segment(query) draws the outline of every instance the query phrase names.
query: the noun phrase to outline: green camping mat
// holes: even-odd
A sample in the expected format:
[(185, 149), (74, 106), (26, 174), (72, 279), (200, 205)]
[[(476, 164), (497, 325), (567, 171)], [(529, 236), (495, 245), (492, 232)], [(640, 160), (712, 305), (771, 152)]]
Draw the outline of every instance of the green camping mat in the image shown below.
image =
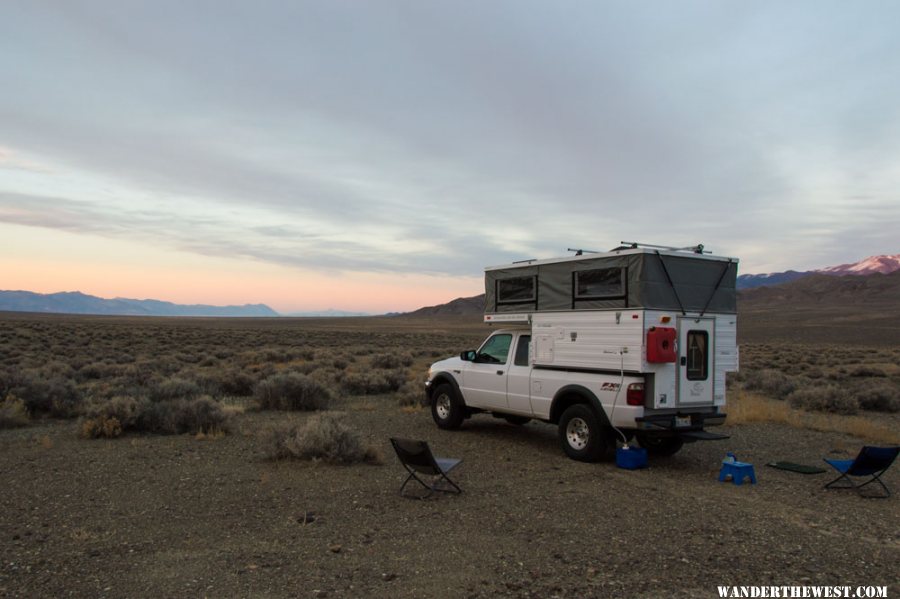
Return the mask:
[(804, 474), (817, 474), (826, 472), (826, 470), (817, 467), (804, 465), (790, 462), (779, 461), (777, 462), (768, 463), (767, 465), (774, 468), (791, 471)]

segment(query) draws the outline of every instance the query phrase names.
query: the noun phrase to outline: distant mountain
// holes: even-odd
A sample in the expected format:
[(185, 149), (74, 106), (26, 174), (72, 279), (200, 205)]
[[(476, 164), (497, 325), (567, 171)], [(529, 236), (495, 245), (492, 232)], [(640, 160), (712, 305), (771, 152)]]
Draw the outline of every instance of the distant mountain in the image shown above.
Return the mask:
[(888, 274), (900, 269), (900, 254), (890, 255), (872, 256), (856, 263), (829, 267), (815, 271), (823, 274), (832, 275), (865, 275), (877, 273), (884, 274)]
[(861, 276), (877, 273), (886, 274), (900, 270), (900, 254), (890, 255), (873, 256), (852, 264), (845, 264), (812, 271), (797, 271), (791, 270), (783, 272), (764, 274), (749, 274), (737, 276), (737, 290), (777, 285), (801, 279), (813, 274), (820, 274), (836, 276), (852, 275)]
[(900, 336), (900, 270), (887, 274), (875, 274), (856, 276), (837, 276), (815, 273), (801, 279), (781, 285), (744, 290), (738, 292), (738, 324), (739, 340), (743, 342), (766, 343), (778, 341), (825, 344), (848, 344), (871, 346), (885, 345), (895, 347)]
[(445, 304), (421, 308), (413, 312), (406, 314), (406, 316), (435, 316), (458, 315), (479, 315), (484, 313), (485, 295), (482, 294), (477, 296), (465, 298), (458, 298)]
[(799, 272), (799, 271), (790, 270), (785, 272), (761, 274), (747, 274), (738, 276), (736, 285), (738, 290), (767, 286), (778, 285), (789, 282), (808, 276), (810, 271)]
[(768, 309), (786, 311), (797, 311), (806, 308), (822, 306), (856, 306), (860, 307), (877, 305), (894, 306), (896, 311), (900, 311), (900, 269), (888, 274), (877, 273), (857, 276), (836, 276), (814, 272), (801, 279), (781, 285), (742, 290), (738, 295), (739, 310), (761, 307)]
[(0, 291), (0, 311), (13, 311), (103, 315), (166, 316), (252, 317), (275, 317), (280, 315), (265, 304), (250, 304), (239, 306), (184, 305), (156, 300), (141, 300), (121, 298), (106, 299), (77, 292), (65, 292), (49, 294), (41, 294), (25, 291)]

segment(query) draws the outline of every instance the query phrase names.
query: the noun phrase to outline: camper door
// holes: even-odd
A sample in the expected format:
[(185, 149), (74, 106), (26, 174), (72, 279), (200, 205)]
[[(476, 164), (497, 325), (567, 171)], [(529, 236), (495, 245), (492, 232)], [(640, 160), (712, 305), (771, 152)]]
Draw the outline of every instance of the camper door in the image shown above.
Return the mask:
[(678, 320), (678, 390), (679, 406), (709, 405), (713, 404), (714, 378), (714, 340), (715, 320), (707, 318), (702, 319), (685, 317)]

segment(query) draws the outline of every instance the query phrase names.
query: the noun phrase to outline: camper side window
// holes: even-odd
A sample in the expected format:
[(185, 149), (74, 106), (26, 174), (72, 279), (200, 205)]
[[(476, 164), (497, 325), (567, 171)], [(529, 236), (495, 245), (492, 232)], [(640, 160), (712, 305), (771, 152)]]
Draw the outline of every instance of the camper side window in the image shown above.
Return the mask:
[(497, 280), (497, 302), (501, 304), (522, 303), (533, 303), (536, 299), (536, 276), (528, 276), (526, 277), (519, 277)]
[(610, 299), (625, 297), (625, 268), (603, 268), (574, 272), (574, 299)]

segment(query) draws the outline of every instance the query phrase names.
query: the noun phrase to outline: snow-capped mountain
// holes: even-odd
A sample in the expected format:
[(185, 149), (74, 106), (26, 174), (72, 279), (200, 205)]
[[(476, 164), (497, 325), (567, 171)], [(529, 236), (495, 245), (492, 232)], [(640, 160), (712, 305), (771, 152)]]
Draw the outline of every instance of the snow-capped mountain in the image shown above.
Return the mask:
[(873, 256), (852, 264), (846, 264), (829, 267), (815, 271), (822, 274), (837, 275), (864, 275), (876, 273), (887, 274), (900, 269), (900, 254), (890, 255)]
[(853, 275), (862, 276), (876, 273), (887, 274), (900, 270), (900, 254), (873, 256), (852, 264), (845, 264), (812, 271), (797, 271), (791, 270), (784, 272), (761, 274), (750, 274), (740, 275), (737, 280), (737, 289), (743, 289), (771, 286), (798, 280), (812, 274), (820, 274), (836, 276)]

